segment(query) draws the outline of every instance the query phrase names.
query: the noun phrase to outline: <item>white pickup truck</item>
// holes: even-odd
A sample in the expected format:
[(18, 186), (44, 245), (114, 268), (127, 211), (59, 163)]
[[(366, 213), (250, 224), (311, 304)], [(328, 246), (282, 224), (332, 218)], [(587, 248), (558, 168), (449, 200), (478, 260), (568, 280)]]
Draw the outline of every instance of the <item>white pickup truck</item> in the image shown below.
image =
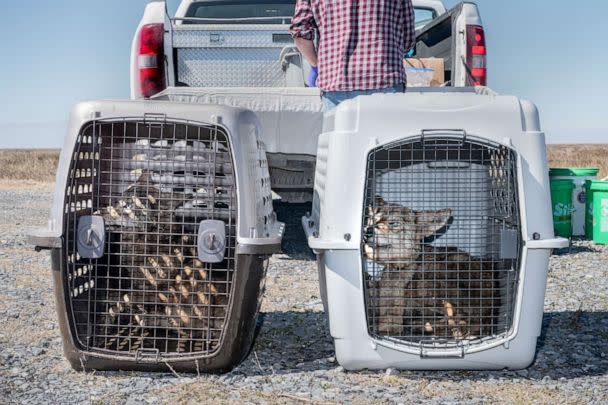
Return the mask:
[[(131, 94), (133, 99), (147, 98), (179, 102), (215, 104), (243, 107), (255, 112), (261, 120), (271, 174), (273, 190), (288, 202), (304, 202), (312, 199), (317, 138), (322, 129), (323, 115), (318, 89), (307, 87), (305, 83), (310, 67), (299, 54), (288, 31), (296, 0), (183, 0), (173, 19), (168, 15), (165, 0), (150, 0), (134, 37), (131, 60)], [(464, 1), (448, 11), (440, 0), (413, 0), (416, 13), (417, 42), (412, 56), (418, 58), (442, 58), (444, 63), (445, 86), (456, 87), (487, 85), (485, 35), (478, 9), (474, 3)]]

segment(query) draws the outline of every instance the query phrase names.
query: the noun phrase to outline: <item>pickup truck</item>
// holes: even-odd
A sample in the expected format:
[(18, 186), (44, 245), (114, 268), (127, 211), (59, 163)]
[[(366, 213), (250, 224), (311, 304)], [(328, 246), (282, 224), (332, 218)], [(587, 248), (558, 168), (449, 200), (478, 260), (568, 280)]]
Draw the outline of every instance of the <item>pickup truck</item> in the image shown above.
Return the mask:
[[(293, 43), (288, 31), (296, 0), (183, 0), (174, 17), (169, 17), (165, 0), (149, 0), (133, 40), (131, 62), (131, 98), (136, 99), (149, 99), (189, 103), (219, 104), (246, 108), (255, 112), (261, 120), (270, 169), (272, 188), (285, 202), (307, 202), (312, 200), (317, 137), (321, 133), (323, 120), (322, 106), (318, 89), (307, 87), (305, 81), (310, 68)], [(448, 11), (440, 0), (413, 0), (416, 14), (416, 45), (411, 56), (417, 58), (442, 58), (444, 63), (445, 87), (486, 86), (487, 79), (485, 35), (477, 5), (464, 1)]]

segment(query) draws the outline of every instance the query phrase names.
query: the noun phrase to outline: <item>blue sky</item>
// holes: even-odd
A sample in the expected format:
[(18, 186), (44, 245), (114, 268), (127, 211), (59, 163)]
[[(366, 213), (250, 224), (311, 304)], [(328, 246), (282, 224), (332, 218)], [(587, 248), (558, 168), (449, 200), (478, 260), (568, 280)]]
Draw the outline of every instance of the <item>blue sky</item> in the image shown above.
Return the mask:
[[(0, 148), (59, 147), (62, 143), (70, 107), (79, 100), (129, 97), (129, 56), (132, 37), (147, 0), (109, 0), (99, 1), (65, 0), (4, 1), (0, 30)], [(501, 93), (512, 94), (531, 99), (540, 107), (544, 129), (551, 143), (608, 142), (608, 81), (604, 75), (608, 65), (608, 1), (579, 2), (560, 0), (478, 0), (486, 29), (489, 52), (489, 85)], [(171, 0), (169, 9), (174, 11), (179, 1)], [(458, 1), (446, 0), (448, 8)]]

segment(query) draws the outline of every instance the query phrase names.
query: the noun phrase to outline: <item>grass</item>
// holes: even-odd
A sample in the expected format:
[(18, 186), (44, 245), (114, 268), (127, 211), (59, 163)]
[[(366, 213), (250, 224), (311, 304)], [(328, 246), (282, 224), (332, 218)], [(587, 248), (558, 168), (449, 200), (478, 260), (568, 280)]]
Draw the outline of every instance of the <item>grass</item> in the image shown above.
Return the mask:
[[(40, 150), (0, 150), (0, 181), (31, 181), (43, 183), (53, 183), (59, 156), (59, 150), (38, 149)], [(601, 169), (600, 178), (608, 177), (608, 144), (600, 145), (548, 145), (548, 151), (549, 167), (597, 167)]]
[(550, 167), (595, 167), (600, 169), (599, 179), (602, 179), (608, 176), (608, 144), (596, 145), (576, 145), (548, 145), (548, 158)]
[(59, 150), (35, 149), (37, 150), (0, 150), (0, 180), (20, 181), (53, 182), (55, 179), (55, 175), (59, 157)]

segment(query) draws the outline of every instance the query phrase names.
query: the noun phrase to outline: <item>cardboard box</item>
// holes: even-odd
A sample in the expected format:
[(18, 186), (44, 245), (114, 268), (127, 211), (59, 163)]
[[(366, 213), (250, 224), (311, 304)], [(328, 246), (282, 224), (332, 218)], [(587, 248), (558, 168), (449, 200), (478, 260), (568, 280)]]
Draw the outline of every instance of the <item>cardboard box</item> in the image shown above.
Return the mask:
[(431, 83), (431, 87), (439, 87), (445, 83), (445, 66), (444, 59), (440, 58), (405, 58), (404, 61), (404, 67), (423, 68), (429, 68), (434, 70), (434, 74)]

